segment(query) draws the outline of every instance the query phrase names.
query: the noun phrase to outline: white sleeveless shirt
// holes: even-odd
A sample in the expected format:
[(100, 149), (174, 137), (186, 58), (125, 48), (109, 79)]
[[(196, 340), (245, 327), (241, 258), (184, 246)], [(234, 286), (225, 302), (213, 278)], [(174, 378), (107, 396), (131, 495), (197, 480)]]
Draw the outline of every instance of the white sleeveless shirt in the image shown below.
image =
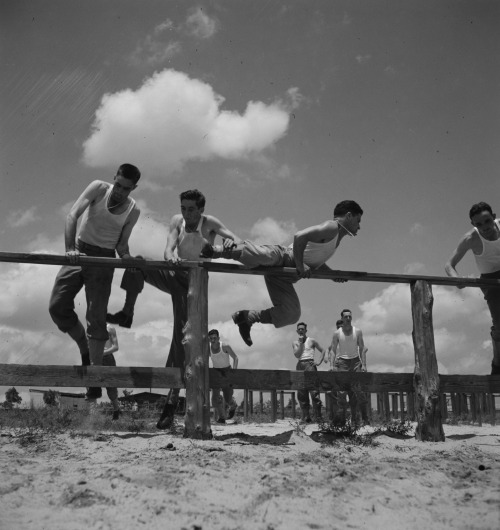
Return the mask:
[[(333, 256), (337, 248), (338, 234), (337, 236), (330, 241), (324, 243), (308, 242), (304, 250), (303, 259), (304, 264), (314, 269), (318, 268), (325, 263)], [(293, 249), (293, 244), (288, 247)]]
[(220, 351), (215, 353), (212, 352), (212, 346), (209, 342), (210, 350), (210, 354), (212, 362), (214, 368), (226, 368), (230, 367), (230, 358), (229, 353), (224, 350), (225, 346), (223, 343), (220, 343)]
[(339, 350), (338, 358), (349, 359), (359, 358), (358, 345), (357, 341), (356, 330), (354, 326), (352, 326), (352, 335), (345, 335), (342, 328), (339, 328), (339, 342), (338, 346)]
[[(500, 270), (500, 239), (493, 241), (486, 240), (482, 237), (477, 229), (475, 229), (481, 240), (483, 245), (483, 249), (482, 253), (474, 256), (479, 272), (482, 274), (492, 273)], [(500, 229), (500, 220), (495, 219), (496, 226)]]
[(307, 337), (305, 343), (304, 341), (304, 346), (302, 355), (301, 355), (299, 360), (302, 361), (314, 360), (314, 349), (315, 351), (313, 339), (309, 337)]
[(185, 227), (185, 221), (183, 218), (177, 245), (177, 254), (179, 258), (191, 261), (210, 261), (208, 258), (200, 258), (200, 253), (204, 243), (206, 241), (201, 232), (201, 228), (205, 220), (205, 216), (201, 216), (200, 220), (194, 232), (186, 232)]
[(127, 209), (123, 213), (115, 215), (108, 211), (108, 200), (114, 186), (108, 184), (108, 188), (103, 198), (99, 201), (95, 203), (91, 203), (84, 213), (78, 237), (84, 242), (88, 244), (107, 249), (115, 249), (121, 235), (123, 227), (130, 213), (135, 207), (135, 201), (130, 198), (130, 203)]

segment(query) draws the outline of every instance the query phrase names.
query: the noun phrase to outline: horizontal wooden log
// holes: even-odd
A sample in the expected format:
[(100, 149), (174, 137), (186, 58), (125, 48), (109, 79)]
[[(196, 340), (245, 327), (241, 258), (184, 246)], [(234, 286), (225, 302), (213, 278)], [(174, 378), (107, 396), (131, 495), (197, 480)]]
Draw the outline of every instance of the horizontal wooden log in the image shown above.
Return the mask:
[[(144, 367), (124, 367), (45, 365), (0, 364), (0, 386), (61, 387), (70, 387), (105, 386), (123, 388), (185, 388), (180, 368)], [(241, 369), (229, 371), (224, 378), (216, 369), (209, 369), (209, 388), (231, 386), (235, 389), (248, 389), (256, 391), (316, 389), (322, 392), (333, 390), (347, 390), (353, 385), (359, 385), (359, 390), (366, 392), (411, 392), (413, 388), (413, 373), (392, 373), (312, 372), (277, 370), (255, 370)], [(478, 375), (440, 375), (440, 393), (454, 393), (473, 392), (500, 393), (500, 376)]]
[(0, 385), (5, 386), (56, 387), (85, 387), (94, 386), (126, 388), (130, 387), (145, 388), (180, 388), (185, 387), (180, 368), (123, 367), (85, 366), (43, 365), (0, 364)]
[(226, 372), (227, 376), (222, 376), (217, 370), (209, 369), (210, 388), (230, 386), (235, 389), (246, 389), (267, 391), (276, 390), (317, 390), (321, 392), (349, 390), (356, 384), (356, 390), (368, 392), (410, 392), (413, 387), (413, 374), (405, 373), (384, 373), (320, 372), (291, 371), (281, 370), (257, 370), (239, 369)]
[(477, 392), (492, 393), (496, 393), (500, 392), (500, 375), (440, 375), (440, 391), (443, 393), (473, 393)]
[[(218, 262), (196, 262), (186, 261), (179, 265), (170, 265), (164, 261), (148, 260), (108, 258), (80, 256), (80, 265), (88, 265), (119, 268), (162, 269), (168, 270), (179, 269), (187, 269), (195, 267), (202, 267), (211, 272), (215, 272), (254, 275), (267, 275), (297, 278), (295, 268), (267, 267), (248, 268), (237, 264)], [(465, 287), (500, 286), (500, 280), (472, 278), (451, 278), (451, 277), (374, 273), (358, 271), (349, 271), (334, 270), (330, 271), (312, 271), (311, 278), (328, 280), (337, 279), (343, 279), (353, 281), (380, 282), (385, 283), (410, 283), (418, 280), (422, 280), (434, 285), (460, 286)], [(69, 260), (63, 255), (28, 253), (18, 253), (0, 252), (0, 262), (6, 262), (29, 263), (51, 265), (70, 265)]]

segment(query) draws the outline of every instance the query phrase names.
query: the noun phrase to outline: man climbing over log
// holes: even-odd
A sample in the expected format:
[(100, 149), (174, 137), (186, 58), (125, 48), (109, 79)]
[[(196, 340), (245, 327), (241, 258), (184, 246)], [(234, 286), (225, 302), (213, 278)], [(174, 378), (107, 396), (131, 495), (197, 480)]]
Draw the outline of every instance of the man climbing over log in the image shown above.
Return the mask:
[[(469, 230), (462, 238), (446, 264), (445, 269), (448, 276), (459, 277), (456, 267), (469, 250), (473, 253), (481, 278), (488, 279), (500, 279), (500, 223), (489, 204), (480, 202), (471, 207), (469, 215), (473, 229)], [(492, 320), (491, 334), (493, 350), (493, 358), (491, 368), (491, 375), (500, 375), (500, 288), (490, 287), (481, 287), (488, 306)]]
[[(359, 230), (363, 210), (355, 201), (347, 200), (335, 205), (333, 219), (304, 229), (295, 234), (293, 244), (288, 247), (277, 245), (257, 245), (247, 240), (234, 246), (216, 247), (208, 245), (202, 250), (202, 256), (206, 257), (234, 259), (251, 268), (260, 266), (271, 267), (291, 267), (296, 269), (297, 277), (293, 278), (270, 275), (264, 276), (273, 307), (262, 310), (239, 310), (232, 315), (233, 321), (238, 326), (241, 337), (248, 346), (252, 345), (250, 330), (255, 323), (272, 324), (277, 328), (295, 323), (299, 320), (301, 313), (300, 303), (293, 284), (303, 278), (310, 278), (312, 270), (332, 270), (325, 264), (334, 254), (341, 241), (346, 235), (355, 236)], [(347, 280), (337, 279), (333, 281), (343, 282)]]
[[(109, 257), (114, 258), (117, 252), (121, 258), (130, 259), (129, 238), (140, 214), (135, 202), (129, 195), (136, 187), (141, 174), (137, 167), (130, 164), (122, 164), (115, 175), (113, 185), (96, 179), (87, 187), (73, 205), (66, 219), (65, 230), (65, 242), (66, 256), (70, 264), (61, 268), (56, 278), (50, 298), (49, 311), (54, 322), (61, 331), (67, 333), (78, 345), (82, 359), (82, 365), (101, 365), (105, 344), (109, 337), (106, 327), (106, 318), (107, 306), (111, 290), (114, 268), (89, 265), (79, 265), (79, 256)], [(74, 299), (83, 286), (85, 287), (87, 306), (86, 317), (88, 328), (84, 328), (75, 311)], [(100, 387), (90, 387), (87, 392), (87, 400), (94, 401), (103, 394)], [(77, 222), (82, 217), (79, 233), (77, 238)]]
[[(144, 287), (145, 282), (171, 295), (174, 317), (172, 340), (166, 366), (184, 369), (185, 357), (183, 342), (183, 329), (187, 320), (188, 271), (184, 270), (151, 270), (125, 269), (120, 287), (126, 291), (125, 305), (118, 313), (106, 315), (107, 321), (123, 327), (130, 328), (133, 320), (135, 304)], [(201, 251), (204, 246), (213, 244), (217, 235), (223, 238), (222, 248), (226, 249), (241, 241), (214, 216), (204, 214), (206, 199), (198, 189), (192, 189), (180, 194), (181, 213), (174, 215), (170, 221), (164, 255), (165, 261), (173, 266), (186, 260), (199, 261)], [(157, 425), (158, 429), (168, 429), (172, 424), (178, 401), (180, 389), (171, 389), (165, 406)]]

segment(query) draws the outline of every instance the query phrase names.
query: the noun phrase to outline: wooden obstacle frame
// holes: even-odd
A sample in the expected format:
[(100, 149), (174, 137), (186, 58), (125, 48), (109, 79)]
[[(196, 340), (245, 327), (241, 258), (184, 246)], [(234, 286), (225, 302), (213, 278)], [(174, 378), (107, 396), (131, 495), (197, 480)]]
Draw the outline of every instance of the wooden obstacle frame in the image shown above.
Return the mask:
[[(193, 439), (211, 439), (210, 412), (210, 388), (231, 387), (235, 389), (269, 391), (276, 397), (276, 392), (296, 392), (300, 390), (316, 390), (320, 392), (354, 391), (398, 396), (407, 395), (407, 405), (417, 423), (415, 438), (421, 441), (444, 441), (443, 418), (446, 414), (443, 395), (450, 395), (457, 411), (464, 405), (463, 396), (458, 403), (456, 396), (471, 394), (475, 413), (485, 410), (485, 401), (495, 408), (494, 393), (500, 393), (500, 376), (460, 375), (439, 375), (435, 350), (432, 316), (433, 297), (431, 285), (466, 286), (472, 287), (493, 286), (500, 287), (500, 281), (479, 279), (430, 276), (385, 274), (349, 271), (312, 271), (311, 278), (330, 280), (337, 279), (389, 283), (405, 283), (410, 285), (413, 328), (412, 334), (415, 353), (415, 373), (331, 372), (311, 372), (280, 370), (233, 370), (223, 376), (217, 370), (209, 368), (208, 315), (208, 272), (260, 275), (276, 275), (297, 279), (296, 270), (291, 268), (247, 268), (240, 265), (210, 262), (185, 262), (175, 267), (163, 261), (148, 261), (132, 259), (103, 258), (80, 256), (80, 264), (116, 268), (161, 269), (172, 270), (187, 269), (189, 274), (188, 305), (188, 317), (184, 332), (185, 368), (125, 367), (0, 364), (0, 385), (10, 386), (89, 387), (186, 388), (186, 407), (184, 436)], [(11, 253), (0, 252), (0, 262), (31, 263), (49, 265), (69, 265), (68, 259), (62, 255)]]

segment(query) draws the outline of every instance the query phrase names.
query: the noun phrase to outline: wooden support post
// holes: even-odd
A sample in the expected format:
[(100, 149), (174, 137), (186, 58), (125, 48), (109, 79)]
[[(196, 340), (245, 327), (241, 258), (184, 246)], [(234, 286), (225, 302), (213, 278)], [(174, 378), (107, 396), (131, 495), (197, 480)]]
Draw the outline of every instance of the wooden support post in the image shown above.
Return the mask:
[(403, 422), (404, 420), (405, 413), (404, 400), (404, 396), (403, 392), (400, 392), (399, 395), (400, 416), (400, 421)]
[(249, 390), (248, 394), (249, 400), (249, 411), (250, 415), (253, 415), (254, 413), (253, 400), (253, 390)]
[(261, 390), (259, 393), (260, 412), (262, 415), (264, 412), (264, 406), (263, 393)]
[(398, 394), (395, 394), (395, 393), (391, 395), (392, 403), (392, 418), (396, 420), (397, 419), (399, 414), (398, 409)]
[(407, 402), (409, 418), (410, 421), (415, 421), (416, 417), (415, 412), (415, 396), (414, 392), (409, 392), (407, 395)]
[(271, 395), (271, 422), (275, 423), (277, 419), (277, 394), (276, 390), (272, 390), (270, 391)]
[(296, 401), (295, 392), (293, 392), (291, 393), (292, 405), (292, 416), (294, 420), (296, 417)]
[(447, 419), (448, 415), (447, 404), (447, 400), (446, 395), (444, 392), (441, 397), (441, 413), (443, 421)]
[(433, 296), (431, 286), (427, 281), (419, 280), (411, 283), (411, 292), (413, 327), (412, 334), (415, 352), (414, 386), (416, 395), (417, 417), (416, 439), (423, 441), (444, 441), (445, 437), (443, 428), (439, 403), (440, 399), (440, 386), (437, 361), (435, 350), (432, 315)]
[(377, 413), (379, 418), (379, 422), (383, 420), (383, 404), (382, 395), (379, 391), (376, 395), (377, 397)]
[(496, 401), (494, 393), (490, 394), (491, 406), (490, 404), (491, 410), (491, 424), (494, 425), (496, 424)]
[(249, 420), (248, 407), (248, 389), (245, 388), (244, 391), (244, 399), (243, 403), (244, 409), (244, 420), (247, 421)]
[(184, 331), (184, 337), (183, 341), (185, 353), (186, 409), (184, 437), (196, 439), (209, 439), (213, 438), (210, 423), (209, 357), (209, 349), (207, 333), (208, 313), (208, 272), (201, 268), (191, 268), (189, 272), (189, 285), (187, 297), (188, 318)]
[(483, 418), (483, 393), (478, 393), (476, 394), (477, 414), (479, 426), (482, 426)]
[(280, 411), (281, 419), (285, 420), (285, 404), (284, 395), (284, 391), (280, 391), (280, 405), (281, 409)]
[(383, 407), (385, 415), (385, 420), (386, 422), (390, 422), (391, 418), (391, 410), (390, 405), (389, 392), (385, 392), (382, 394), (383, 398)]

